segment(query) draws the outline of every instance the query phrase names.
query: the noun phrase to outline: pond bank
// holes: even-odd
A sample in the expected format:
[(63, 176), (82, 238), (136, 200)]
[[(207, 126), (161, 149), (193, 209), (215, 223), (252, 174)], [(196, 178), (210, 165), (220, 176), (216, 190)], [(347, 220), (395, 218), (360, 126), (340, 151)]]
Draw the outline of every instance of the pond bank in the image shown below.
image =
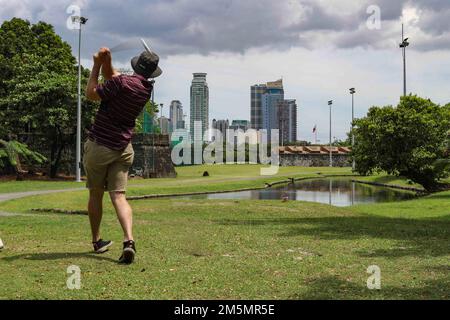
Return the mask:
[(355, 175), (320, 175), (316, 177), (310, 177), (290, 178), (286, 180), (283, 180), (269, 183), (265, 181), (264, 186), (259, 187), (241, 188), (226, 190), (213, 191), (195, 192), (178, 193), (170, 194), (154, 194), (139, 196), (131, 196), (127, 197), (127, 200), (131, 201), (152, 199), (172, 197), (204, 195), (229, 193), (250, 191), (261, 190), (267, 189), (272, 187), (277, 186), (288, 184), (300, 181), (316, 179), (321, 179), (337, 177), (355, 177)]
[(416, 192), (423, 195), (430, 194), (423, 189), (414, 187), (401, 186), (392, 184), (390, 184), (380, 183), (368, 181), (352, 179), (352, 182), (369, 185), (383, 187), (408, 191)]
[[(174, 197), (193, 196), (211, 195), (253, 191), (266, 190), (275, 187), (292, 184), (303, 181), (312, 180), (317, 180), (333, 178), (344, 178), (346, 177), (353, 178), (358, 176), (346, 174), (340, 175), (324, 175), (320, 174), (319, 176), (311, 177), (290, 178), (273, 182), (265, 182), (264, 186), (258, 187), (240, 188), (228, 190), (193, 192), (176, 193), (158, 194), (153, 194), (138, 196), (130, 196), (126, 198), (131, 201), (153, 199)], [(400, 190), (415, 192), (421, 196), (426, 192), (422, 189), (411, 187), (407, 187), (396, 185), (378, 183), (365, 181), (354, 179), (349, 179), (350, 181), (355, 183)]]

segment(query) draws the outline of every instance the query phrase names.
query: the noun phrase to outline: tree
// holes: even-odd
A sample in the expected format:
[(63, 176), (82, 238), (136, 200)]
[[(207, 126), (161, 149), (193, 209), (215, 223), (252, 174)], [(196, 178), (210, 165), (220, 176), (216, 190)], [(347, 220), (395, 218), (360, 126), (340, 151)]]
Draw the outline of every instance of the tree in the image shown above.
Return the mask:
[[(144, 133), (144, 111), (146, 111), (149, 117), (149, 120), (153, 122), (156, 116), (159, 111), (158, 104), (149, 100), (145, 106), (143, 111), (140, 116), (136, 119), (136, 123), (135, 132), (138, 133)], [(152, 133), (158, 133), (157, 131), (159, 130), (158, 126), (155, 126), (152, 131)]]
[(332, 146), (339, 147), (351, 147), (352, 143), (351, 142), (351, 137), (348, 137), (348, 138), (344, 140), (337, 139), (336, 138), (332, 144)]
[[(450, 172), (450, 132), (448, 132), (447, 149), (446, 156), (448, 157), (444, 159), (440, 159), (436, 161), (435, 166), (442, 170), (449, 170)], [(448, 106), (450, 106), (449, 104)]]
[[(42, 144), (49, 150), (50, 170), (50, 176), (55, 177), (58, 171), (63, 150), (68, 147), (75, 148), (77, 97), (77, 69), (76, 60), (72, 55), (70, 46), (55, 33), (52, 26), (43, 22), (32, 25), (27, 21), (15, 18), (10, 21), (4, 22), (0, 29), (0, 68), (2, 72), (0, 76), (0, 114), (4, 120), (0, 134), (0, 138), (15, 132), (27, 136), (36, 135), (42, 136)], [(83, 123), (90, 123), (97, 108), (97, 104), (87, 101), (83, 95)], [(89, 71), (84, 69), (82, 82), (86, 84)]]
[(356, 171), (364, 175), (370, 174), (375, 171), (385, 171), (390, 174), (405, 176), (411, 180), (422, 185), (428, 191), (435, 191), (440, 189), (439, 179), (448, 176), (448, 172), (444, 167), (435, 165), (437, 160), (448, 158), (447, 147), (447, 139), (450, 128), (450, 108), (437, 105), (431, 101), (410, 95), (402, 98), (397, 107), (388, 106), (384, 107), (372, 107), (365, 118), (355, 120), (354, 126), (355, 144), (352, 154), (356, 161)]
[(21, 168), (21, 161), (31, 164), (35, 163), (42, 164), (46, 159), (44, 156), (36, 152), (30, 150), (27, 145), (20, 143), (16, 141), (7, 141), (0, 139), (0, 168), (4, 169), (9, 166), (13, 168), (16, 174), (20, 174)]

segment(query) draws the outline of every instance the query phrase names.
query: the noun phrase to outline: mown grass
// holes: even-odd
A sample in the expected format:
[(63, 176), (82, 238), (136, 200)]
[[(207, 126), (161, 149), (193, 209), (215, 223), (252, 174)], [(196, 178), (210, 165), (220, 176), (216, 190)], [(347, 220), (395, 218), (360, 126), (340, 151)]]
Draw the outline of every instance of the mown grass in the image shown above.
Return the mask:
[(32, 191), (51, 190), (60, 190), (76, 188), (81, 188), (85, 186), (85, 183), (79, 183), (67, 181), (51, 181), (29, 180), (23, 181), (0, 181), (0, 194)]
[[(139, 195), (211, 191), (232, 190), (244, 188), (251, 188), (264, 187), (265, 183), (277, 181), (293, 177), (297, 178), (302, 177), (319, 177), (327, 174), (334, 175), (351, 174), (351, 169), (347, 168), (312, 168), (290, 167), (280, 167), (278, 174), (271, 176), (262, 176), (260, 172), (262, 166), (258, 165), (221, 165), (217, 166), (205, 165), (200, 166), (180, 167), (176, 169), (178, 174), (177, 178), (159, 179), (131, 179), (129, 183), (128, 195), (133, 196)], [(39, 181), (12, 181), (10, 182), (0, 182), (0, 193), (9, 193), (42, 190), (60, 190), (76, 188), (82, 188), (85, 183), (65, 182)], [(204, 171), (208, 171), (210, 177), (203, 177)]]
[(377, 183), (390, 185), (394, 185), (404, 187), (408, 187), (420, 189), (424, 189), (423, 188), (420, 184), (417, 184), (412, 182), (408, 179), (404, 177), (390, 176), (392, 175), (382, 174), (375, 174), (375, 175), (364, 177), (362, 176), (357, 178), (357, 180)]
[[(116, 260), (120, 254), (121, 231), (110, 204), (106, 202), (102, 236), (115, 240), (116, 244), (109, 253), (101, 256), (91, 254), (88, 218), (84, 216), (70, 216), (59, 214), (35, 213), (24, 216), (0, 217), (0, 236), (7, 246), (0, 254), (0, 298), (25, 299), (285, 299), (450, 299), (449, 261), (450, 255), (450, 214), (448, 207), (450, 191), (410, 201), (343, 208), (304, 202), (162, 199), (133, 202), (138, 254), (136, 263), (130, 266), (117, 265)], [(0, 211), (28, 213), (32, 207), (55, 207), (74, 210), (85, 209), (86, 192), (71, 192), (26, 198), (0, 204)], [(71, 265), (78, 265), (82, 272), (82, 290), (68, 290), (66, 268)], [(365, 272), (370, 265), (380, 266), (382, 274), (382, 290), (369, 290), (365, 284), (369, 275)]]
[[(411, 181), (411, 180), (404, 177), (401, 177), (389, 175), (385, 173), (378, 173), (380, 174), (375, 174), (371, 176), (363, 177), (365, 176), (360, 176), (355, 179), (357, 180), (371, 182), (389, 185), (404, 187), (408, 187), (425, 190), (424, 189), (420, 184), (418, 184)], [(442, 183), (450, 183), (450, 178), (445, 179), (441, 180)]]

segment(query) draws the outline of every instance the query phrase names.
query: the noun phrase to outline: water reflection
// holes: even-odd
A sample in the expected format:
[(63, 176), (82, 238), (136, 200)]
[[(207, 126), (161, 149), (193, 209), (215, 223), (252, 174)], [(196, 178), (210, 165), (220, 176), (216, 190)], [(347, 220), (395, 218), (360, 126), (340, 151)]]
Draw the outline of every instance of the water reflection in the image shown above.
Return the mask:
[(341, 207), (367, 203), (386, 202), (390, 202), (411, 199), (416, 196), (414, 193), (405, 191), (376, 186), (372, 186), (356, 183), (347, 178), (334, 178), (330, 179), (324, 179), (306, 180), (298, 182), (289, 185), (260, 190), (215, 194), (185, 197), (191, 199), (245, 199), (268, 200), (291, 200), (315, 202), (328, 204)]

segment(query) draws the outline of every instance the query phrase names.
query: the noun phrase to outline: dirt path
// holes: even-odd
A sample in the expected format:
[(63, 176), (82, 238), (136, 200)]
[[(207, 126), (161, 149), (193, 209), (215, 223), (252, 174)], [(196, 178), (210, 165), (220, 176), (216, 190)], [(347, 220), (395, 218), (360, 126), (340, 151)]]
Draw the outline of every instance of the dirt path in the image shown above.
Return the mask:
[[(79, 191), (84, 190), (84, 188), (74, 188), (74, 189), (52, 190), (34, 191), (22, 192), (14, 193), (0, 194), (0, 203), (7, 201), (12, 200), (18, 199), (31, 196), (49, 194), (64, 192)], [(25, 214), (14, 213), (8, 212), (0, 211), (0, 217), (8, 217), (12, 216), (27, 215)]]
[(0, 203), (6, 201), (18, 199), (26, 197), (31, 196), (39, 195), (56, 193), (67, 192), (78, 191), (85, 190), (85, 188), (76, 188), (72, 189), (53, 190), (33, 191), (13, 193), (0, 194)]

